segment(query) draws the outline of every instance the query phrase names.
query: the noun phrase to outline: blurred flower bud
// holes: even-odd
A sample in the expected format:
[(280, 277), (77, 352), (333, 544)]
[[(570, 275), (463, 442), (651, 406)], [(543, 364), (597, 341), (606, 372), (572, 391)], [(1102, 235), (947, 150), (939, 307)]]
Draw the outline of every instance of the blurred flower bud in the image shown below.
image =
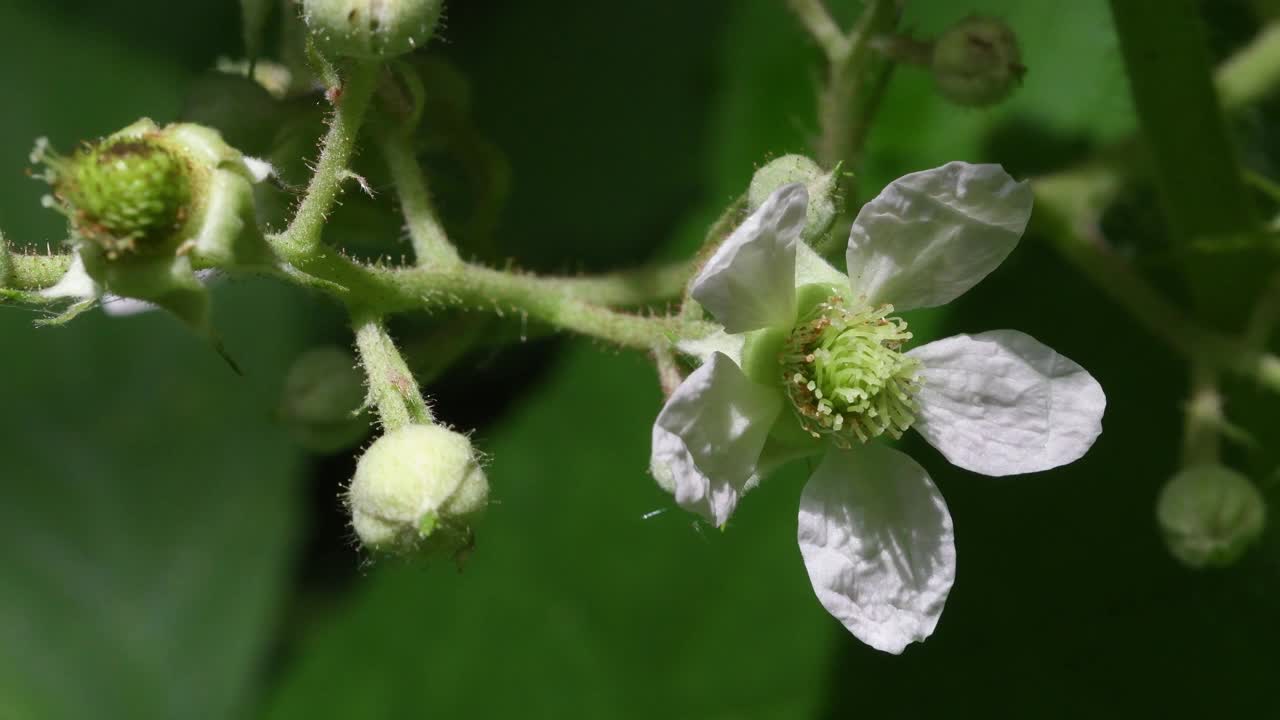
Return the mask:
[(261, 84), (247, 77), (244, 72), (229, 72), (218, 69), (206, 72), (196, 77), (188, 83), (181, 116), (183, 120), (216, 129), (228, 143), (244, 152), (259, 156), (269, 154), (285, 111), (280, 102)]
[(443, 9), (443, 0), (302, 0), (302, 18), (321, 50), (334, 55), (370, 59), (389, 59), (409, 52), (424, 45), (434, 33)]
[(286, 376), (279, 412), (282, 420), (298, 443), (315, 452), (328, 453), (344, 449), (360, 441), (369, 429), (368, 419), (362, 412), (365, 396), (364, 378), (350, 352), (338, 347), (322, 347), (308, 350), (298, 357)]
[(992, 105), (1006, 99), (1020, 83), (1026, 69), (1022, 64), (1020, 51), (1016, 36), (1008, 25), (996, 18), (972, 16), (957, 23), (943, 33), (935, 42), (931, 58), (931, 67), (937, 89), (943, 97), (959, 105), (977, 107)]
[(801, 237), (810, 243), (829, 229), (837, 213), (836, 202), (836, 171), (824, 172), (818, 164), (805, 156), (792, 154), (776, 158), (757, 170), (752, 179), (748, 191), (748, 210), (754, 213), (777, 189), (795, 183), (805, 184), (809, 199), (806, 217), (806, 224)]
[(456, 550), (466, 549), (471, 537), (470, 521), (487, 505), (488, 482), (469, 440), (466, 436), (436, 425), (408, 425), (392, 431), (375, 441), (359, 460), (347, 497), (353, 526), (363, 545), (371, 550), (392, 552)]
[(1230, 566), (1259, 537), (1265, 525), (1266, 507), (1262, 495), (1246, 477), (1228, 468), (1217, 465), (1197, 465), (1183, 470), (1173, 477), (1162, 490), (1157, 503), (1157, 517), (1170, 552), (1183, 563), (1194, 568)]

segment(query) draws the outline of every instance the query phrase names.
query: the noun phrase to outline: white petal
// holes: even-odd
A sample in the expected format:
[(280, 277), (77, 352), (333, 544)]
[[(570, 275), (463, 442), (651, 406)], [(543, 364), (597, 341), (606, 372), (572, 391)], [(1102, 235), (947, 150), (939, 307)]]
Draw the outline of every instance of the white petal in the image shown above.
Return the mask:
[(873, 442), (850, 450), (831, 449), (804, 489), (799, 510), (798, 541), (814, 590), (823, 606), (859, 639), (878, 650), (898, 654), (911, 642), (924, 640), (934, 631), (955, 577), (956, 562), (952, 521), (944, 500), (922, 467), (906, 455)]
[(158, 306), (146, 301), (109, 294), (102, 296), (100, 304), (104, 313), (110, 316), (119, 317), (129, 316), (157, 310)]
[(740, 366), (742, 359), (742, 355), (745, 344), (746, 336), (741, 334), (730, 334), (718, 329), (708, 335), (695, 339), (686, 339), (678, 341), (676, 345), (677, 349), (686, 355), (698, 358), (701, 364), (709, 362), (714, 354), (718, 352), (726, 355)]
[(846, 276), (831, 265), (815, 251), (805, 243), (796, 243), (796, 286), (818, 283), (832, 285), (838, 288), (845, 287), (848, 281)]
[(740, 333), (762, 328), (787, 325), (794, 320), (795, 260), (797, 243), (806, 218), (808, 196), (804, 185), (792, 184), (778, 189), (730, 235), (707, 262), (692, 283), (691, 295), (722, 324), (728, 333)]
[[(108, 293), (103, 296), (100, 303), (104, 313), (114, 317), (124, 317), (159, 310), (158, 306), (150, 302), (133, 298), (123, 297)], [(195, 272), (196, 277), (203, 283), (208, 284), (217, 277), (217, 271), (212, 268)]]
[(276, 171), (269, 161), (248, 156), (243, 156), (243, 160), (247, 168), (254, 183), (260, 183), (276, 175)]
[(768, 433), (782, 406), (781, 394), (777, 391), (754, 383), (725, 355), (716, 352), (709, 362), (697, 369), (677, 388), (658, 416), (653, 427), (651, 469), (659, 484), (674, 494), (677, 503), (686, 509), (699, 513), (717, 526), (724, 525), (751, 481)]
[(916, 348), (907, 354), (923, 362), (920, 415), (913, 426), (953, 464), (992, 477), (1040, 471), (1067, 464), (1081, 457), (1099, 436), (1106, 400), (1102, 387), (1087, 371), (1028, 335), (1014, 330), (998, 330), (971, 336), (958, 335)]
[(1030, 219), (1033, 195), (1029, 182), (1016, 182), (999, 166), (953, 162), (931, 170), (909, 174), (894, 181), (860, 210), (851, 230), (847, 258), (853, 296), (864, 296), (873, 304), (892, 303), (898, 311), (942, 305), (958, 297), (993, 271), (1012, 251)]

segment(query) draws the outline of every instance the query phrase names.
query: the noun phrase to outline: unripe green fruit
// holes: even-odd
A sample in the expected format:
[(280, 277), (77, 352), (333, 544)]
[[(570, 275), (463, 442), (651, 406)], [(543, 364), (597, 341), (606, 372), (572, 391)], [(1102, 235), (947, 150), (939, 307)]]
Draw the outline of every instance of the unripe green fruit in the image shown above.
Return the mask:
[(1194, 568), (1231, 565), (1260, 536), (1265, 526), (1266, 506), (1261, 494), (1248, 478), (1228, 468), (1217, 465), (1201, 465), (1185, 469), (1173, 477), (1161, 491), (1157, 505), (1157, 517), (1170, 552), (1183, 563)]
[(748, 191), (748, 210), (754, 212), (776, 191), (784, 186), (797, 183), (805, 185), (809, 199), (806, 214), (806, 222), (801, 238), (810, 243), (830, 228), (837, 214), (836, 194), (837, 190), (835, 172), (825, 172), (817, 163), (805, 156), (792, 154), (776, 158), (757, 170), (752, 179)]
[(334, 452), (355, 445), (369, 430), (368, 418), (361, 412), (366, 392), (362, 373), (356, 367), (356, 361), (350, 353), (338, 347), (323, 347), (309, 350), (299, 356), (287, 374), (280, 407), (280, 417), (298, 443), (313, 451), (323, 453)]
[(1021, 55), (1016, 36), (1008, 25), (996, 18), (971, 16), (952, 26), (936, 40), (931, 57), (931, 67), (937, 89), (943, 97), (959, 105), (975, 107), (989, 106), (1005, 99), (1019, 86), (1026, 69), (1021, 62)]
[(144, 300), (168, 309), (197, 331), (209, 335), (207, 291), (194, 272), (197, 264), (247, 268), (271, 266), (275, 260), (257, 224), (253, 186), (271, 172), (267, 164), (247, 159), (212, 129), (185, 122), (160, 127), (145, 117), (95, 143), (89, 143), (69, 157), (58, 154), (41, 138), (30, 158), (45, 167), (37, 176), (50, 184), (54, 192), (45, 202), (69, 217), (81, 270), (93, 282), (87, 291)]
[(443, 0), (302, 0), (302, 14), (304, 22), (321, 50), (334, 55), (367, 59), (389, 59), (412, 51), (426, 44), (434, 33), (443, 10)]
[(60, 176), (54, 191), (75, 210), (71, 220), (81, 237), (102, 247), (110, 258), (133, 252), (152, 254), (165, 251), (191, 212), (191, 171), (185, 159), (157, 140), (155, 133), (135, 138), (114, 138), (79, 149), (67, 162), (67, 172)]
[(347, 496), (353, 526), (363, 545), (371, 550), (393, 552), (448, 550), (456, 551), (466, 547), (471, 537), (470, 523), (487, 503), (489, 490), (486, 476), (467, 437), (442, 427), (433, 425), (409, 425), (392, 431), (375, 441), (360, 459)]

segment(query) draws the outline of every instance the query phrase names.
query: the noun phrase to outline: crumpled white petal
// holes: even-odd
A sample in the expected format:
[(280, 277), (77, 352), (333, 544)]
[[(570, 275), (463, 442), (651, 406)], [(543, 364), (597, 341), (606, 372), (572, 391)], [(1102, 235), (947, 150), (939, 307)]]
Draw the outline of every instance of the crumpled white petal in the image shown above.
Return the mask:
[(804, 489), (799, 509), (798, 541), (813, 588), (822, 605), (854, 635), (876, 649), (898, 655), (909, 643), (924, 640), (934, 631), (955, 577), (956, 562), (952, 521), (944, 500), (922, 466), (904, 454), (873, 442), (850, 450), (831, 449)]
[(674, 494), (677, 503), (686, 509), (700, 514), (717, 526), (723, 526), (735, 508), (739, 497), (758, 481), (753, 482), (757, 463), (771, 427), (782, 407), (781, 392), (752, 382), (730, 358), (717, 352), (710, 361), (693, 372), (674, 392), (654, 422), (652, 438), (651, 471), (660, 485)]
[[(100, 304), (105, 315), (116, 317), (125, 317), (158, 310), (159, 306), (147, 301), (134, 298), (130, 298), (108, 293), (102, 296)], [(195, 272), (196, 277), (203, 283), (207, 285), (217, 277), (217, 269), (207, 269)]]
[(994, 270), (1015, 247), (1030, 217), (1033, 197), (1029, 182), (1016, 182), (998, 165), (975, 165), (953, 161), (936, 169), (909, 174), (894, 181), (861, 209), (852, 227), (846, 258), (854, 297), (865, 296), (872, 305), (891, 303), (899, 311), (943, 305), (967, 291)]
[(907, 353), (922, 362), (922, 387), (917, 397), (921, 414), (913, 426), (954, 465), (993, 477), (1035, 472), (1070, 463), (1083, 455), (1099, 436), (1107, 399), (1099, 383), (1084, 369), (1021, 331), (999, 330), (973, 335), (959, 335), (921, 346)]
[(691, 285), (691, 295), (730, 333), (741, 333), (761, 328), (788, 326), (794, 319), (796, 246), (806, 218), (808, 195), (803, 184), (791, 184), (778, 189), (731, 234), (706, 263)]

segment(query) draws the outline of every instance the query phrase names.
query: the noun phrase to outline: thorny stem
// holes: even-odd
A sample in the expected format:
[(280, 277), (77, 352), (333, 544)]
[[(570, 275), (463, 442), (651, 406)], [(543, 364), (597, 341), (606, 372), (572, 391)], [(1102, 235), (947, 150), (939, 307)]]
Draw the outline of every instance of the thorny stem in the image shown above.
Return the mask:
[(352, 310), (352, 317), (358, 351), (369, 382), (369, 400), (376, 408), (384, 429), (388, 432), (409, 424), (430, 424), (434, 419), (414, 377), (387, 331), (382, 316), (362, 310)]
[(1107, 245), (1098, 226), (1101, 203), (1114, 192), (1118, 179), (1104, 167), (1095, 165), (1038, 179), (1034, 182), (1037, 210), (1032, 219), (1064, 258), (1072, 263), (1153, 335), (1196, 363), (1253, 378), (1262, 385), (1280, 393), (1280, 358), (1251, 347), (1243, 341), (1202, 327), (1155, 289)]
[(871, 0), (864, 9), (855, 26), (845, 40), (844, 52), (828, 57), (829, 63), (826, 84), (820, 96), (818, 117), (820, 132), (816, 147), (817, 162), (825, 168), (833, 168), (840, 164), (852, 169), (856, 168), (861, 154), (861, 139), (855, 139), (855, 125), (869, 122), (869, 118), (861, 115), (861, 104), (869, 100), (861, 93), (868, 75), (868, 63), (877, 57), (871, 46), (871, 38), (893, 23), (893, 0)]
[[(1193, 0), (1111, 0), (1110, 5), (1141, 130), (1141, 145), (1146, 153), (1172, 243), (1183, 248), (1210, 247), (1251, 235), (1259, 229), (1258, 217), (1247, 189), (1214, 84), (1207, 36), (1199, 5)], [(1231, 330), (1241, 330), (1240, 324), (1265, 279), (1266, 257), (1257, 249), (1247, 252), (1203, 252), (1181, 267), (1187, 277), (1196, 314), (1203, 321), (1232, 325)]]
[(1220, 455), (1220, 431), (1224, 422), (1221, 396), (1219, 391), (1217, 373), (1203, 364), (1194, 364), (1191, 375), (1191, 390), (1185, 412), (1182, 463), (1184, 467), (1216, 463)]
[(830, 63), (835, 64), (848, 54), (849, 40), (830, 14), (821, 0), (788, 0), (788, 5), (815, 41), (823, 50)]
[(460, 262), (457, 251), (449, 240), (433, 205), (424, 174), (415, 154), (412, 142), (405, 133), (393, 131), (386, 134), (380, 141), (382, 153), (389, 169), (399, 197), (418, 265), (453, 265)]
[(311, 181), (291, 223), (286, 231), (269, 239), (279, 252), (286, 255), (305, 255), (315, 251), (320, 245), (325, 220), (335, 203), (355, 151), (358, 136), (377, 81), (379, 65), (371, 63), (357, 63), (352, 66), (335, 99), (335, 109)]
[[(819, 0), (789, 0), (790, 6), (825, 52), (827, 61), (825, 81), (818, 100), (819, 133), (814, 146), (817, 162), (825, 168), (845, 167), (851, 172), (856, 170), (872, 123), (892, 71), (893, 60), (881, 57), (873, 48), (875, 38), (880, 34), (890, 31), (896, 23), (896, 0), (869, 0), (849, 34), (841, 32)], [(848, 204), (852, 205), (854, 183), (850, 174), (841, 180), (840, 189)], [(827, 238), (836, 243), (848, 221), (848, 217), (841, 217)], [(836, 249), (820, 242), (816, 249), (824, 255)]]
[(660, 386), (665, 397), (670, 398), (685, 378), (676, 361), (674, 353), (668, 348), (656, 347), (650, 352), (656, 368)]
[[(305, 273), (292, 268), (281, 271), (281, 275), (346, 302), (387, 314), (458, 307), (499, 313), (519, 313), (569, 330), (645, 351), (655, 344), (668, 343), (675, 339), (700, 337), (710, 331), (708, 326), (693, 319), (657, 316), (647, 317), (610, 310), (602, 304), (639, 304), (653, 299), (646, 288), (668, 297), (678, 293), (678, 280), (688, 276), (688, 265), (667, 265), (597, 277), (553, 277), (502, 271), (463, 262), (452, 268), (391, 268), (361, 264), (333, 252), (313, 257)], [(12, 290), (37, 290), (55, 284), (71, 264), (70, 254), (52, 256), (12, 254)]]
[[(1129, 156), (1132, 141), (1124, 141), (1083, 166), (1035, 179), (1037, 211), (1032, 220), (1043, 227), (1043, 235), (1054, 243), (1057, 250), (1149, 331), (1197, 364), (1254, 378), (1261, 385), (1280, 392), (1280, 357), (1266, 353), (1252, 338), (1236, 339), (1202, 327), (1168, 300), (1108, 247), (1099, 227), (1101, 212), (1119, 189), (1123, 175), (1113, 160)], [(1266, 94), (1280, 82), (1280, 23), (1264, 29), (1253, 41), (1220, 66), (1213, 76), (1226, 112), (1235, 112)]]

